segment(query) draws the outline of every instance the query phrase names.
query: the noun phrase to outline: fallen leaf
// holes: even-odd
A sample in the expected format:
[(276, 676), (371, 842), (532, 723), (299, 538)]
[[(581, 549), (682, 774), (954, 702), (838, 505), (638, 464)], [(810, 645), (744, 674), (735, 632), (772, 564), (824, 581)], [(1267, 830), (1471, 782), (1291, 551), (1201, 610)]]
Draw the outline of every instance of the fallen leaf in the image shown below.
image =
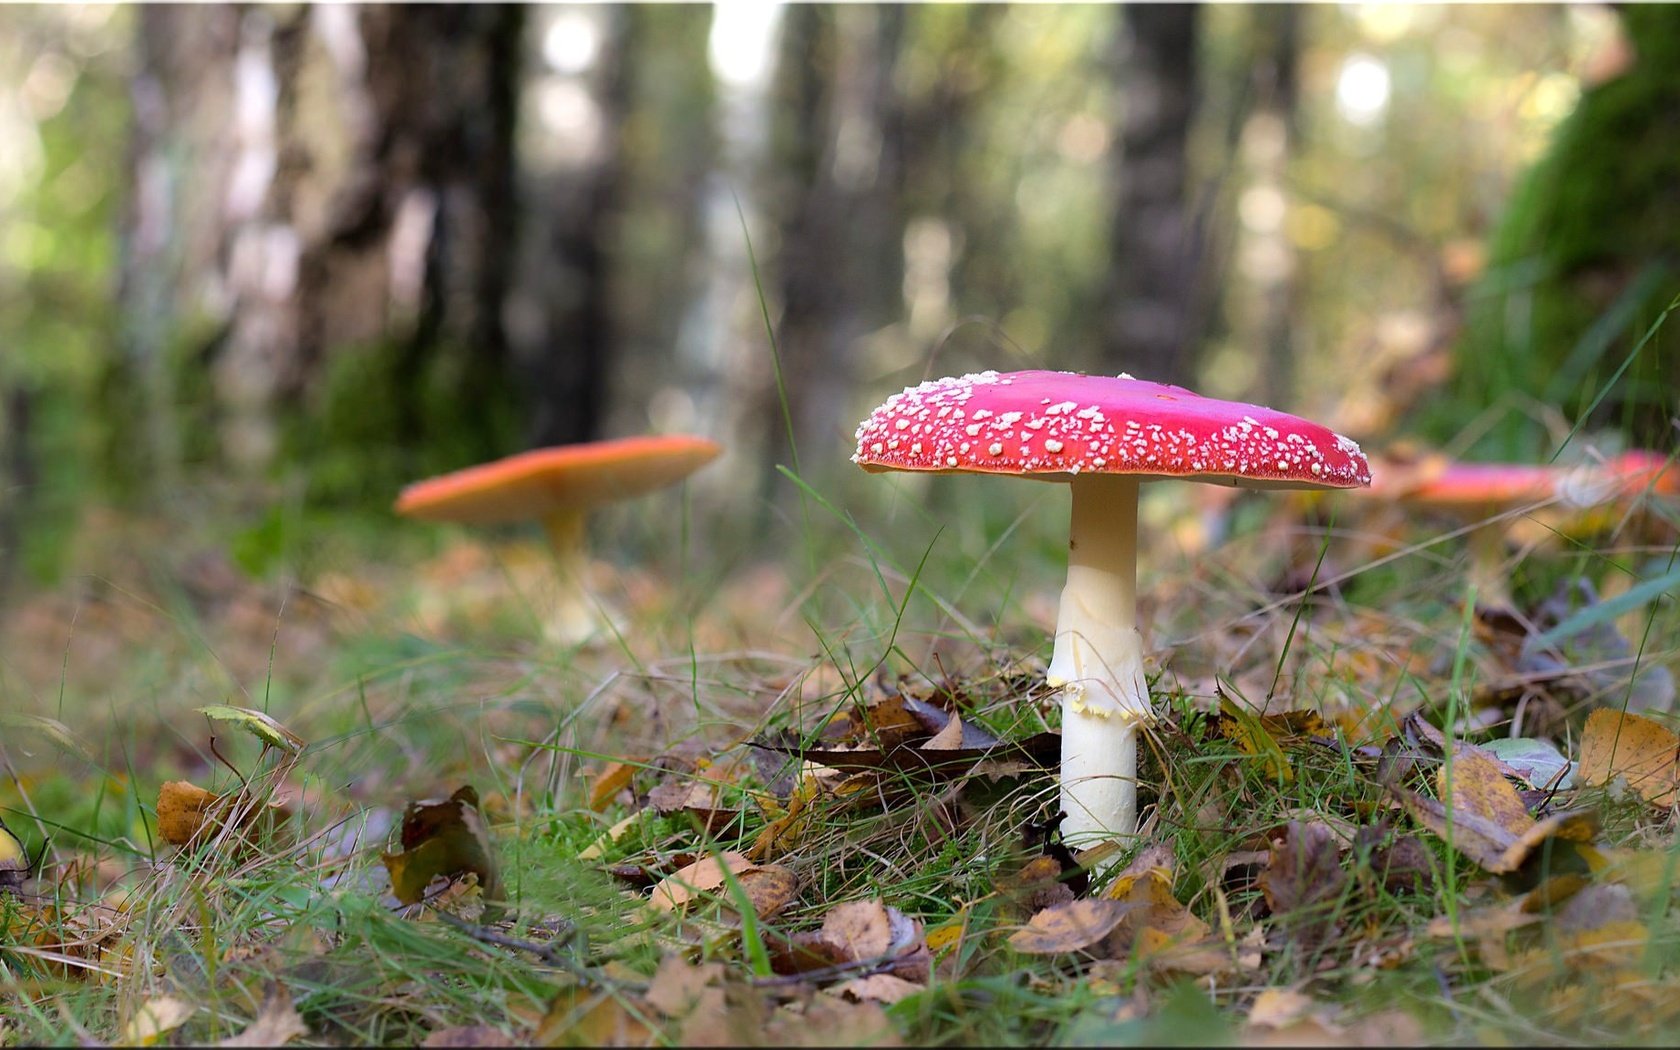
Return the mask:
[(1438, 778), (1441, 796), (1450, 800), (1450, 805), (1401, 789), (1394, 789), (1396, 795), (1419, 822), (1490, 873), (1503, 874), (1519, 871), (1539, 847), (1553, 839), (1575, 842), (1589, 842), (1598, 829), (1595, 817), (1586, 811), (1559, 812), (1536, 822), (1498, 762), (1473, 747), (1460, 744), (1455, 750), (1452, 764), (1442, 766)]
[[(668, 876), (654, 887), (650, 902), (660, 911), (678, 910), (700, 895), (723, 891), (732, 875), (758, 918), (767, 919), (781, 912), (797, 897), (798, 880), (791, 870), (778, 865), (755, 865), (739, 852), (726, 851), (719, 855), (700, 858)], [(734, 903), (728, 893), (721, 892), (720, 896), (729, 904)]]
[(1676, 758), (1680, 751), (1680, 738), (1660, 723), (1639, 715), (1601, 708), (1589, 714), (1582, 736), (1578, 774), (1582, 782), (1591, 785), (1605, 785), (1621, 779), (1644, 800), (1654, 805), (1666, 807), (1674, 804), (1680, 784)]
[(1269, 864), (1257, 880), (1273, 915), (1290, 938), (1310, 950), (1324, 944), (1338, 933), (1337, 913), (1349, 880), (1348, 872), (1341, 866), (1337, 836), (1325, 825), (1291, 821), (1285, 827), (1282, 837), (1272, 843)]
[(1280, 1028), (1293, 1023), (1305, 1016), (1315, 1007), (1316, 1003), (1310, 996), (1295, 990), (1284, 988), (1265, 988), (1257, 995), (1249, 1011), (1246, 1023), (1251, 1027)]
[(592, 778), (589, 790), (589, 808), (595, 812), (604, 811), (617, 793), (630, 784), (639, 765), (622, 761), (614, 761), (609, 763)]
[(195, 1007), (181, 999), (169, 996), (159, 996), (147, 1000), (139, 1006), (124, 1026), (122, 1040), (127, 1045), (146, 1046), (156, 1045), (167, 1035), (190, 1020), (196, 1011)]
[(222, 797), (185, 781), (165, 782), (161, 787), (157, 807), (158, 832), (161, 838), (170, 844), (184, 846), (192, 842), (210, 820)]
[(1084, 950), (1101, 943), (1137, 905), (1106, 899), (1085, 899), (1054, 906), (1041, 911), (1007, 939), (1011, 947), (1025, 954), (1057, 954)]
[(394, 896), (404, 904), (414, 904), (423, 899), (434, 878), (454, 879), (473, 873), (486, 900), (500, 898), (500, 885), (492, 845), (477, 806), (478, 795), (471, 786), (463, 786), (446, 799), (411, 802), (404, 811), (400, 836), (401, 852), (383, 854), (381, 858), (390, 874)]
[(762, 1029), (751, 1034), (759, 1036), (764, 1046), (830, 1046), (841, 1045), (883, 1047), (903, 1046), (902, 1039), (879, 1003), (873, 1001), (851, 1002), (837, 995), (819, 993), (803, 1004), (787, 1004), (776, 1011)]
[(1532, 788), (1548, 790), (1553, 789), (1566, 790), (1574, 786), (1575, 777), (1572, 763), (1548, 741), (1524, 737), (1494, 739), (1479, 746), (1523, 775)]
[(688, 812), (708, 831), (717, 831), (741, 813), (738, 808), (722, 805), (720, 801), (722, 784), (708, 779), (683, 776), (665, 780), (648, 793), (648, 805), (661, 814)]
[(906, 744), (884, 749), (872, 747), (837, 749), (804, 748), (795, 743), (755, 740), (752, 746), (791, 755), (841, 771), (887, 772), (936, 781), (955, 779), (985, 761), (999, 773), (1016, 764), (1022, 771), (1050, 768), (1060, 759), (1060, 734), (1045, 731), (1015, 743), (1003, 742), (985, 746), (932, 750)]
[(664, 879), (652, 890), (651, 901), (655, 907), (663, 911), (676, 910), (701, 894), (713, 891), (726, 884), (727, 873), (737, 875), (755, 866), (746, 856), (734, 851), (725, 851), (715, 856), (708, 855), (680, 869)]
[(1220, 686), (1217, 690), (1219, 702), (1219, 726), (1223, 735), (1235, 742), (1242, 751), (1258, 759), (1260, 767), (1273, 777), (1285, 782), (1293, 780), (1294, 774), (1287, 756), (1270, 729), (1261, 718), (1235, 703)]
[(574, 987), (564, 989), (556, 995), (547, 1012), (530, 1037), (530, 1044), (540, 1046), (646, 1046), (651, 1040), (652, 1034), (647, 1025), (628, 1008), (621, 996), (613, 992)]
[(876, 973), (844, 982), (833, 989), (834, 993), (856, 1002), (870, 1001), (889, 1004), (925, 990), (924, 986), (889, 973)]
[(845, 902), (830, 909), (820, 930), (799, 933), (790, 938), (775, 938), (770, 943), (772, 969), (781, 974), (803, 973), (852, 964), (864, 964), (910, 981), (927, 981), (931, 967), (931, 958), (921, 923), (899, 910), (875, 900)]
[(921, 750), (932, 750), (947, 751), (964, 747), (964, 725), (960, 716), (953, 716), (940, 731), (929, 738), (920, 745)]
[(1062, 864), (1053, 856), (1041, 855), (1028, 862), (1018, 871), (998, 876), (996, 887), (1005, 905), (1016, 914), (1025, 917), (1051, 906), (1072, 901), (1077, 896), (1064, 880), (1065, 874)]
[[(294, 1007), (290, 994), (283, 986), (275, 985), (270, 989), (256, 1018), (241, 1032), (217, 1043), (217, 1047), (265, 1047), (282, 1046), (294, 1039), (307, 1036), (310, 1030)], [(440, 1045), (428, 1039), (426, 1045)]]
[(1639, 850), (1581, 845), (1576, 847), (1577, 851), (1585, 860), (1592, 874), (1599, 879), (1627, 886), (1641, 900), (1652, 900), (1668, 893), (1675, 880), (1676, 859), (1673, 854), (1665, 850)]
[(711, 962), (691, 964), (677, 954), (668, 954), (661, 961), (644, 996), (646, 1002), (667, 1019), (681, 1019), (692, 1013), (707, 995), (708, 990), (717, 991), (714, 986), (723, 978), (724, 968), (721, 963)]

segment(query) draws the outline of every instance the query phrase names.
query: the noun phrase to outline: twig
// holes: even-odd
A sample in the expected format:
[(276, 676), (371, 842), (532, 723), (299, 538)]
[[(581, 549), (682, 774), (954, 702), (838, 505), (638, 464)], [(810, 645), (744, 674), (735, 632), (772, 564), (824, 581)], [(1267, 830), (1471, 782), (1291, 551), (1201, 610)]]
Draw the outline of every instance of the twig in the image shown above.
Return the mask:
[(438, 919), (479, 942), (528, 953), (584, 982), (604, 988), (622, 991), (646, 991), (646, 985), (635, 982), (626, 982), (606, 977), (595, 968), (575, 961), (559, 950), (572, 942), (577, 934), (577, 926), (568, 923), (552, 942), (544, 943), (518, 938), (503, 934), (487, 926), (471, 923), (443, 910), (433, 907), (432, 912)]
[(754, 987), (780, 987), (814, 981), (818, 982), (839, 977), (863, 977), (891, 971), (899, 963), (906, 961), (903, 955), (876, 957), (831, 965), (802, 972), (752, 978), (749, 983)]

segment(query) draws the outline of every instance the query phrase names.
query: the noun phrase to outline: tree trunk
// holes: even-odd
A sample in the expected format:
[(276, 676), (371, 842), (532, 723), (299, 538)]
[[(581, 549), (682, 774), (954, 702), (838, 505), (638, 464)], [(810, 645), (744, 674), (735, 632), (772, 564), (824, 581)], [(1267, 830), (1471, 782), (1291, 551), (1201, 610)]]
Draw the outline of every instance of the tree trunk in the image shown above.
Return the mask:
[(1200, 259), (1189, 211), (1187, 144), (1194, 111), (1198, 10), (1190, 5), (1133, 3), (1120, 8), (1123, 25), (1119, 79), (1125, 116), (1113, 158), (1117, 195), (1112, 223), (1110, 272), (1105, 299), (1108, 304), (1100, 351), (1102, 369), (1164, 382), (1183, 382), (1193, 374), (1195, 328), (1191, 317)]
[[(521, 245), (521, 270), (513, 305), (519, 359), (533, 397), (530, 443), (539, 446), (581, 442), (599, 437), (607, 397), (609, 357), (615, 343), (611, 239), (619, 207), (623, 168), (623, 130), (629, 84), (625, 57), (632, 47), (633, 12), (621, 7), (600, 7), (583, 17), (549, 12), (557, 21), (541, 27), (536, 42), (550, 34), (593, 34), (598, 42), (592, 60), (581, 69), (546, 69), (527, 84), (526, 132), (529, 143), (523, 195), (528, 205), (528, 234)], [(545, 98), (568, 98), (584, 115), (553, 114)]]
[(1284, 228), (1287, 173), (1296, 138), (1297, 62), (1299, 50), (1299, 9), (1292, 5), (1261, 5), (1250, 10), (1253, 21), (1253, 108), (1245, 121), (1238, 151), (1249, 191), (1276, 205), (1252, 210), (1240, 236), (1238, 266), (1245, 274), (1249, 301), (1238, 305), (1239, 342), (1259, 348), (1259, 370), (1253, 389), (1243, 393), (1260, 403), (1286, 405), (1295, 403), (1295, 335), (1298, 303), (1298, 258)]
[(154, 455), (204, 460), (259, 475), (291, 457), (309, 457), (311, 491), (321, 497), (383, 496), (400, 476), (504, 451), (509, 399), (502, 314), (515, 230), (512, 151), (522, 9), (498, 6), (322, 7), (144, 8), (137, 93), (136, 194), (129, 226), (125, 306), (141, 331), (128, 358), (143, 379), (172, 387), (153, 401), (183, 401), (199, 414), (183, 420), (181, 437), (153, 436)]
[(769, 392), (767, 481), (773, 483), (776, 463), (800, 468), (801, 448), (813, 463), (830, 461), (830, 450), (845, 447), (854, 423), (844, 394), (852, 389), (854, 360), (867, 333), (897, 318), (902, 309), (903, 219), (900, 209), (904, 113), (891, 78), (903, 38), (904, 11), (896, 5), (827, 8), (794, 5), (785, 14), (776, 150), (785, 180), (774, 208), (784, 232), (778, 262), (782, 307), (777, 336), (787, 415), (784, 419), (778, 391)]

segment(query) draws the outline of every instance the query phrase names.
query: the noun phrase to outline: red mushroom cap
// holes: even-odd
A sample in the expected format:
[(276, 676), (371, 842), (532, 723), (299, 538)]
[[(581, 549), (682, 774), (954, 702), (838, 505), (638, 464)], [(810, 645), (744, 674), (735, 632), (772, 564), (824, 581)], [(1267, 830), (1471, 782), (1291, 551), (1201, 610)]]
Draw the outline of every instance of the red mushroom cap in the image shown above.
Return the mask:
[(1626, 451), (1612, 460), (1608, 466), (1617, 479), (1619, 489), (1624, 492), (1637, 492), (1646, 490), (1659, 495), (1674, 495), (1680, 492), (1680, 467), (1670, 457), (1652, 450), (1637, 449)]
[(855, 462), (869, 471), (899, 470), (1007, 474), (1066, 481), (1081, 473), (1131, 474), (1146, 478), (1183, 478), (1258, 487), (1348, 488), (1370, 484), (1370, 466), (1355, 442), (1307, 420), (1259, 406), (1204, 397), (1182, 388), (1134, 379), (1048, 371), (985, 372), (927, 382), (890, 397), (858, 427)]
[(538, 449), (421, 481), (405, 487), (395, 505), (397, 513), (426, 520), (482, 524), (529, 520), (562, 510), (582, 510), (656, 489), (678, 481), (718, 455), (722, 446), (706, 438), (683, 435), (637, 437)]
[(1399, 496), (1403, 501), (1411, 504), (1447, 507), (1511, 506), (1548, 500), (1557, 495), (1561, 470), (1552, 465), (1484, 463), (1451, 463), (1428, 475)]

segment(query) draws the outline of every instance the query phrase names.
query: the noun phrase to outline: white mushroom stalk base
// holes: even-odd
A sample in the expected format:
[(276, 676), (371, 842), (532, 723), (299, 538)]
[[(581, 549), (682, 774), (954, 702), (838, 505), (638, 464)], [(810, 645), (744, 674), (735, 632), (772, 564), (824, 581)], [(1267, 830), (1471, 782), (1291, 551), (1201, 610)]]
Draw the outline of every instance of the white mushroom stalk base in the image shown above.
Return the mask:
[(568, 510), (551, 513), (542, 520), (555, 561), (557, 588), (554, 607), (544, 621), (544, 636), (550, 641), (563, 646), (574, 646), (612, 636), (618, 618), (613, 610), (590, 592), (588, 585), (589, 564), (586, 523), (582, 512)]
[(1061, 690), (1062, 710), (1061, 804), (1063, 837), (1072, 848), (1086, 848), (1135, 835), (1137, 824), (1137, 749), (1140, 727), (1154, 719), (1142, 662), (1142, 640), (1136, 626), (1136, 537), (1138, 480), (1118, 475), (1084, 475), (1073, 478), (1068, 579), (1061, 596), (1053, 655), (1047, 674), (1048, 684)]

